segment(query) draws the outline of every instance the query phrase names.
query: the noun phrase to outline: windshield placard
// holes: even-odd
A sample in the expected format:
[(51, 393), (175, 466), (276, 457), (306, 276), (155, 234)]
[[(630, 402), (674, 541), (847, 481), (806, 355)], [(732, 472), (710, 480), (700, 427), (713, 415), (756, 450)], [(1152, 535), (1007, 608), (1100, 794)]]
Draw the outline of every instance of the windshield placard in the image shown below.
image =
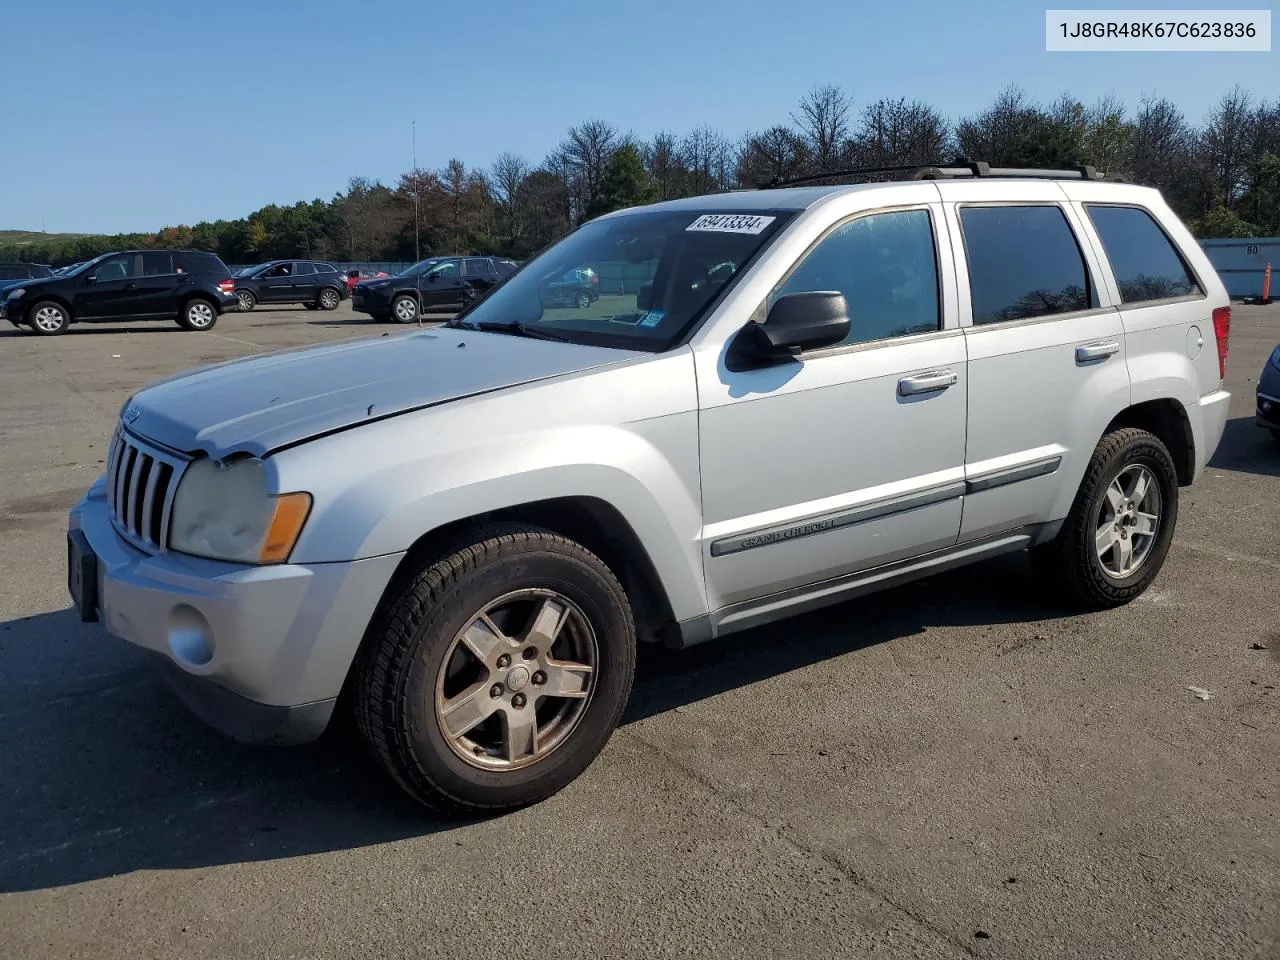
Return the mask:
[(684, 229), (688, 232), (715, 232), (749, 234), (759, 234), (776, 219), (772, 216), (733, 214), (728, 215), (704, 214)]

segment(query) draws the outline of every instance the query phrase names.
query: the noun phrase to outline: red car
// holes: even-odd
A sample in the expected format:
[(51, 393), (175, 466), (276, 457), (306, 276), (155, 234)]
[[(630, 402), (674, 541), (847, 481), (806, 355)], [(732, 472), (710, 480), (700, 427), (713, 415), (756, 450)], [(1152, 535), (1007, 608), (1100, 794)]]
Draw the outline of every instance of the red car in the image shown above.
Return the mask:
[(366, 280), (382, 278), (386, 278), (390, 275), (383, 271), (378, 272), (354, 270), (349, 270), (346, 274), (346, 281), (349, 288), (353, 290), (358, 283)]

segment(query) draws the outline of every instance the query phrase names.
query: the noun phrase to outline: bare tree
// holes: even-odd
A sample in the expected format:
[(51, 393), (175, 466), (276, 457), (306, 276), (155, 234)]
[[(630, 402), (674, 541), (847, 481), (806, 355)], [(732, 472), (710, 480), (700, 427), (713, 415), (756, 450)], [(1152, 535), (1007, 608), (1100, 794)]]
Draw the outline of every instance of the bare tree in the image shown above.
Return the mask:
[(731, 149), (727, 140), (719, 133), (707, 127), (699, 127), (683, 139), (680, 146), (680, 158), (688, 173), (689, 191), (691, 195), (700, 195), (726, 189), (725, 174)]
[(843, 147), (848, 139), (848, 116), (852, 101), (839, 87), (828, 84), (811, 90), (802, 97), (797, 114), (792, 114), (791, 118), (803, 137), (816, 172), (824, 172), (835, 169), (840, 165)]
[(1212, 172), (1215, 196), (1232, 209), (1246, 188), (1251, 156), (1255, 138), (1257, 116), (1253, 97), (1238, 85), (1223, 95), (1209, 115), (1202, 136), (1202, 146)]
[(519, 187), (529, 172), (529, 164), (522, 158), (510, 152), (502, 152), (494, 162), (490, 169), (489, 178), (494, 197), (501, 209), (504, 239), (509, 244), (514, 244), (520, 232), (520, 222)]
[(759, 133), (746, 135), (739, 145), (735, 174), (736, 180), (741, 186), (752, 187), (775, 180), (785, 179), (801, 175), (809, 165), (809, 155), (805, 141), (793, 130), (785, 126), (777, 125)]
[(621, 143), (617, 128), (604, 120), (590, 120), (570, 128), (565, 138), (553, 153), (557, 170), (565, 173), (565, 182), (574, 201), (578, 216), (597, 196), (605, 168), (612, 153)]
[(883, 99), (867, 106), (862, 112), (851, 150), (852, 158), (858, 166), (891, 166), (913, 164), (925, 165), (947, 160), (951, 147), (947, 122), (935, 109), (920, 101)]
[(668, 132), (658, 132), (644, 151), (646, 169), (658, 193), (659, 199), (666, 200), (686, 195), (688, 172), (681, 157), (678, 142), (675, 134)]
[(1136, 133), (1136, 127), (1126, 119), (1126, 107), (1120, 99), (1112, 94), (1100, 98), (1084, 112), (1084, 132), (1082, 140), (1082, 160), (1104, 172), (1121, 173), (1131, 166)]

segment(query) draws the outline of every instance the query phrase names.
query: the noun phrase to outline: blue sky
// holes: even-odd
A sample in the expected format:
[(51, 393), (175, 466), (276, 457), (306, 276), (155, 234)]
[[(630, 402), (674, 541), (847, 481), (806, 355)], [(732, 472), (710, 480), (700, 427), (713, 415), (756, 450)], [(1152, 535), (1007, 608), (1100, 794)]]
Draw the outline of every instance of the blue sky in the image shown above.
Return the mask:
[(0, 23), (5, 50), (7, 144), (0, 154), (0, 228), (112, 232), (242, 216), (267, 203), (331, 197), (355, 174), (391, 182), (410, 165), (410, 121), (417, 121), (418, 165), (433, 168), (453, 157), (485, 167), (505, 148), (539, 162), (572, 123), (597, 116), (645, 138), (660, 128), (681, 132), (705, 123), (731, 136), (785, 120), (807, 88), (838, 83), (860, 106), (885, 95), (925, 99), (953, 118), (980, 110), (1002, 86), (1015, 82), (1045, 101), (1067, 89), (1085, 102), (1112, 91), (1131, 104), (1151, 91), (1171, 98), (1196, 122), (1234, 82), (1268, 98), (1280, 94), (1279, 53), (1045, 53), (1043, 3), (862, 4), (852, 0), (659, 0), (623, 5), (600, 0), (490, 0), (482, 4), (387, 0), (272, 0), (175, 3), (170, 0), (43, 0), (8, 4)]

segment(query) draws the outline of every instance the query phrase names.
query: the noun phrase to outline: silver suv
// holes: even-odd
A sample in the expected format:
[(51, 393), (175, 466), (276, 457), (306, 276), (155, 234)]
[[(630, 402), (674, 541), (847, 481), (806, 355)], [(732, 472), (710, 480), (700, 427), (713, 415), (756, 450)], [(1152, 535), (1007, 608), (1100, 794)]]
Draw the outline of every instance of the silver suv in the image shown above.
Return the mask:
[[(770, 189), (685, 199), (611, 214), (582, 226), (445, 326), (253, 358), (191, 372), (143, 389), (124, 405), (106, 471), (69, 515), (69, 587), (82, 616), (154, 654), (192, 710), (241, 740), (284, 743), (316, 738), (343, 704), (390, 775), (420, 802), (448, 811), (500, 811), (544, 799), (579, 775), (605, 745), (630, 695), (638, 639), (682, 647), (1001, 553), (1027, 549), (1046, 580), (1089, 609), (1121, 605), (1143, 592), (1160, 570), (1175, 531), (1180, 487), (1194, 483), (1221, 439), (1230, 396), (1222, 389), (1229, 323), (1228, 296), (1208, 260), (1157, 192), (1076, 172), (995, 171), (978, 164), (891, 183)], [(601, 278), (598, 301), (554, 307), (545, 289), (571, 271), (589, 269)]]

